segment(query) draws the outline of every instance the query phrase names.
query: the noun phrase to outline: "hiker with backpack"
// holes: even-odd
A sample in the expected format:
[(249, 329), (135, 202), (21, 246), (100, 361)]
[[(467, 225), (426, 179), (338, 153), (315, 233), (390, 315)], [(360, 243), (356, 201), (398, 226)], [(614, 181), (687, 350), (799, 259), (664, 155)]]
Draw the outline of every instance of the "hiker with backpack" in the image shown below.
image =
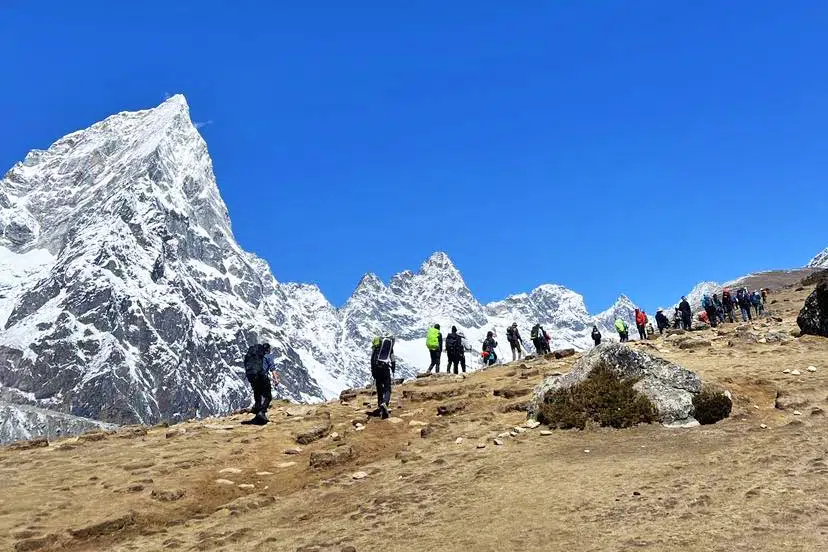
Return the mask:
[(494, 338), (493, 332), (489, 331), (486, 338), (483, 343), (481, 355), (485, 366), (492, 366), (497, 360), (497, 356), (495, 350), (497, 347), (497, 342)]
[(545, 354), (546, 350), (546, 340), (544, 337), (544, 332), (542, 326), (538, 323), (533, 326), (531, 330), (530, 337), (535, 348), (536, 352), (538, 356)]
[(387, 419), (390, 415), (390, 401), (392, 389), (392, 381), (396, 366), (394, 352), (394, 344), (395, 338), (391, 335), (381, 337), (375, 337), (372, 341), (371, 368), (371, 374), (375, 381), (377, 392), (378, 408), (376, 412), (382, 419)]
[(249, 425), (264, 425), (268, 423), (267, 411), (272, 400), (272, 394), (271, 379), (278, 385), (279, 377), (275, 370), (275, 364), (271, 355), (271, 346), (267, 343), (253, 345), (249, 347), (244, 359), (245, 374), (253, 390), (254, 402), (251, 412), (255, 418), (241, 423)]
[(719, 324), (724, 324), (725, 322), (724, 310), (722, 301), (719, 299), (718, 294), (714, 293), (712, 297), (713, 302), (716, 313), (716, 318)]
[(628, 325), (623, 319), (617, 318), (614, 325), (619, 335), (621, 343), (628, 342)]
[(647, 317), (643, 310), (636, 308), (634, 312), (635, 312), (635, 321), (639, 336), (642, 341), (647, 339), (646, 331)]
[(683, 329), (688, 331), (692, 329), (692, 310), (690, 305), (685, 296), (682, 296), (678, 307), (681, 314), (682, 325)]
[(735, 323), (734, 312), (734, 302), (729, 289), (725, 288), (722, 292), (722, 297), (721, 301), (724, 314), (724, 318), (731, 323)]
[(597, 325), (593, 325), (591, 336), (593, 340), (596, 347), (601, 344), (602, 335), (600, 331), (598, 330)]
[(717, 315), (716, 308), (711, 298), (708, 294), (704, 294), (701, 301), (701, 305), (705, 312), (708, 320), (708, 324), (713, 327), (717, 327)]
[(513, 361), (522, 359), (522, 352), (521, 343), (522, 339), (518, 330), (517, 323), (514, 323), (506, 329), (507, 341), (509, 342), (513, 358)]
[(761, 294), (758, 290), (754, 290), (750, 297), (750, 301), (756, 313), (756, 317), (758, 318), (764, 314), (764, 308)]
[(551, 352), (551, 336), (544, 330), (546, 329), (541, 328), (543, 338), (544, 342), (543, 344), (545, 348), (545, 353), (548, 354)]
[(426, 373), (430, 374), (434, 368), (436, 373), (439, 373), (440, 367), (441, 356), (443, 348), (443, 337), (440, 331), (440, 324), (434, 324), (434, 326), (428, 329), (427, 333), (426, 342), (427, 347), (430, 353), (430, 364)]
[(465, 365), (465, 353), (462, 338), (458, 332), (456, 327), (452, 325), (451, 332), (446, 337), (445, 342), (445, 346), (448, 359), (447, 373), (451, 373), (453, 365), (453, 373), (458, 375), (458, 364), (462, 363), (462, 370), (464, 374), (466, 372)]
[(750, 299), (749, 294), (746, 288), (742, 288), (737, 291), (737, 295), (736, 299), (740, 309), (743, 322), (748, 322), (746, 321), (752, 320), (751, 309), (751, 303)]
[(657, 310), (655, 317), (658, 330), (660, 335), (663, 335), (664, 330), (670, 328), (670, 323), (668, 319), (664, 313), (662, 308), (660, 306)]
[(673, 325), (673, 329), (678, 329), (682, 328), (683, 322), (683, 316), (679, 308), (675, 306), (674, 312)]

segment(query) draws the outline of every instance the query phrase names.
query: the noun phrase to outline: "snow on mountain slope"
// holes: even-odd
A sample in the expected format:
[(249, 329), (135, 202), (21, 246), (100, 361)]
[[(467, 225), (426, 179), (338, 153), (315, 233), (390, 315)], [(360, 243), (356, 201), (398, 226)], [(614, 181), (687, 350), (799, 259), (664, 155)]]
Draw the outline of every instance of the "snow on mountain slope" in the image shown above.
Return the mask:
[(815, 256), (812, 260), (808, 263), (807, 268), (828, 268), (828, 247)]
[(51, 439), (98, 429), (106, 430), (115, 428), (116, 426), (85, 418), (77, 417), (53, 411), (35, 407), (8, 403), (0, 401), (0, 444), (25, 439), (44, 436)]
[[(370, 381), (368, 361), (372, 336), (389, 331), (398, 337), (399, 376), (412, 376), (429, 364), (423, 336), (430, 325), (440, 322), (445, 336), (453, 323), (465, 332), (471, 366), (488, 330), (498, 334), (501, 352), (508, 355), (504, 328), (516, 321), (527, 343), (531, 326), (540, 321), (552, 337), (552, 347), (589, 348), (592, 320), (579, 293), (552, 284), (484, 306), (475, 298), (446, 254), (434, 253), (417, 272), (403, 271), (385, 284), (372, 274), (366, 275), (343, 307), (335, 309), (316, 286), (277, 282), (265, 261), (241, 249), (234, 239), (227, 210), (219, 194), (206, 144), (192, 123), (184, 96), (175, 96), (153, 109), (121, 113), (60, 139), (45, 151), (33, 150), (0, 181), (0, 396), (52, 411), (116, 423), (152, 422), (221, 413), (249, 404), (249, 392), (240, 363), (246, 348), (255, 341), (270, 341), (283, 382), (275, 394), (298, 402), (333, 398), (343, 389)], [(19, 435), (33, 435), (47, 426), (37, 417), (4, 411)], [(616, 316), (631, 317), (633, 303), (625, 298), (597, 318), (606, 331)], [(26, 419), (37, 427), (25, 429)]]

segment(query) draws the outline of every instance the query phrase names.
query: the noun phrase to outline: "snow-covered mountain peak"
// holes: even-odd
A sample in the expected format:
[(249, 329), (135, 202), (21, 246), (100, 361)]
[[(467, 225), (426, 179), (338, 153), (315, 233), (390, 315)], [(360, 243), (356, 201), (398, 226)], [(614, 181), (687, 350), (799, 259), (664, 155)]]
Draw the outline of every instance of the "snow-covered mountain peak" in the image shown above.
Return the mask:
[(812, 260), (808, 263), (807, 268), (828, 268), (828, 247), (815, 256)]

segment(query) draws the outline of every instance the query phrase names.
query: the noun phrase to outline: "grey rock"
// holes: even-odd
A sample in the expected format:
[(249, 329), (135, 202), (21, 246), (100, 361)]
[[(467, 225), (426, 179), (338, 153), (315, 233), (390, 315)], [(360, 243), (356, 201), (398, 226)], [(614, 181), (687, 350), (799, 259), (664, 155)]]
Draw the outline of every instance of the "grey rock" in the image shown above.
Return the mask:
[(696, 374), (669, 361), (623, 345), (610, 343), (600, 345), (575, 362), (570, 372), (562, 376), (549, 376), (535, 389), (530, 409), (530, 416), (534, 417), (544, 396), (550, 391), (569, 388), (584, 381), (598, 366), (605, 365), (610, 367), (621, 377), (638, 379), (634, 388), (648, 398), (656, 408), (661, 422), (667, 424), (693, 422), (693, 396), (701, 391), (702, 382)]
[(797, 322), (802, 334), (813, 335), (828, 337), (828, 283), (823, 281), (817, 285), (816, 289), (810, 294), (806, 301), (797, 318)]

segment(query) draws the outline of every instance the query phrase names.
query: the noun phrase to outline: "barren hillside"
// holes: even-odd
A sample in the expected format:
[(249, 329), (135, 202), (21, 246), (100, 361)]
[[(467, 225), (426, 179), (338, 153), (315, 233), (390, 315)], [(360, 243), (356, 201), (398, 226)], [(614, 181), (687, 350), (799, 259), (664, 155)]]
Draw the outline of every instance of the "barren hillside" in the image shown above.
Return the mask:
[(296, 551), (579, 550), (817, 551), (828, 548), (828, 343), (824, 338), (791, 338), (797, 312), (811, 288), (791, 286), (770, 296), (771, 319), (636, 344), (699, 373), (705, 381), (723, 384), (734, 396), (732, 418), (714, 425), (678, 430), (655, 425), (626, 430), (548, 431), (542, 427), (526, 429), (522, 406), (546, 373), (567, 371), (575, 358), (514, 363), (462, 378), (434, 377), (395, 386), (392, 420), (368, 419), (364, 413), (375, 405), (369, 392), (315, 407), (282, 405), (272, 410), (273, 423), (263, 428), (238, 425), (244, 416), (187, 422), (173, 427), (126, 428), (110, 434), (96, 433), (25, 449), (8, 447), (0, 452), (0, 549), (21, 551), (280, 550)]

